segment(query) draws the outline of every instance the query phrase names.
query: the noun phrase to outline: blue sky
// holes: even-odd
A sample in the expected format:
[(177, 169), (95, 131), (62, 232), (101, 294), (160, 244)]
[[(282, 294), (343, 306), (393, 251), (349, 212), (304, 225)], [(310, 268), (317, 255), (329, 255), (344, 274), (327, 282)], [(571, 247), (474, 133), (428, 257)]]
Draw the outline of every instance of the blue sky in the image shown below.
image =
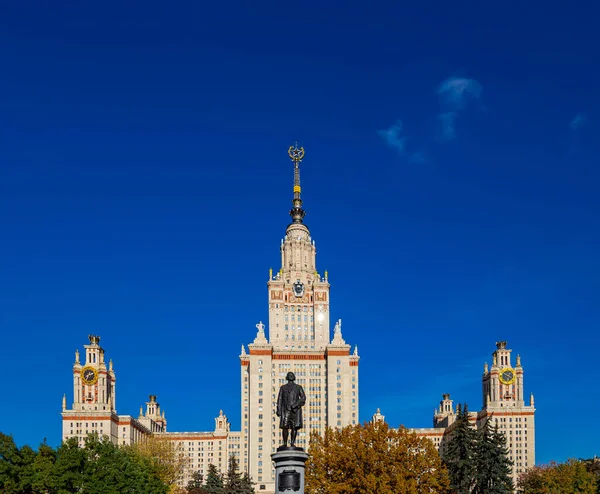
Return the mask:
[(600, 281), (599, 60), (598, 5), (587, 1), (563, 7), (541, 2), (381, 3), (183, 2), (26, 3), (9, 1), (0, 5), (0, 305), (0, 368), (4, 376), (0, 423), (20, 444), (59, 443), (62, 394), (72, 399), (71, 367), (75, 350), (87, 342), (87, 334), (98, 334), (117, 371), (117, 412), (135, 414), (150, 393), (157, 394), (173, 431), (210, 430), (221, 407), (239, 428), (239, 349), (254, 339), (258, 320), (267, 321), (266, 284), (269, 267), (279, 268), (279, 244), (289, 220), (292, 172), (285, 150), (296, 140), (307, 149), (302, 174), (307, 223), (316, 242), (318, 270), (330, 270), (333, 319), (343, 318), (344, 338), (361, 352), (360, 416), (367, 421), (378, 406), (392, 425), (429, 426), (442, 393), (479, 408), (481, 371), (499, 339), (523, 357), (526, 393), (536, 393), (537, 462), (599, 454), (600, 429), (588, 425), (600, 402), (596, 374)]

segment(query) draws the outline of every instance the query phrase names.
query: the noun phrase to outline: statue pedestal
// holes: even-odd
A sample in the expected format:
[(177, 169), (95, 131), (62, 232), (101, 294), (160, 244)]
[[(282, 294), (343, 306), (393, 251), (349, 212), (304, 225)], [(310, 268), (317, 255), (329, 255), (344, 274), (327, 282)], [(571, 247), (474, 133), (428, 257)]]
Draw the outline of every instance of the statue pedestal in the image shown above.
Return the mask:
[(305, 463), (309, 456), (302, 448), (294, 447), (280, 447), (277, 451), (270, 456), (275, 464), (275, 490), (276, 494), (282, 493), (293, 494), (305, 494)]

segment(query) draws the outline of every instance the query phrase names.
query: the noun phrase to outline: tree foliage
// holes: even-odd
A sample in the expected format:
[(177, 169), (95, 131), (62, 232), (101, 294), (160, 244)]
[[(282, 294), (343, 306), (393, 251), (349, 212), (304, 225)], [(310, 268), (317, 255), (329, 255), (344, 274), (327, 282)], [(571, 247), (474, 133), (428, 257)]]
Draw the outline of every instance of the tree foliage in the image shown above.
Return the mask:
[(565, 494), (596, 494), (599, 490), (597, 478), (593, 469), (593, 463), (591, 468), (586, 462), (569, 458), (565, 463), (560, 463), (552, 462), (548, 465), (538, 466), (534, 467), (521, 475), (518, 483), (520, 492), (524, 494), (552, 494), (556, 493)]
[(230, 455), (228, 463), (228, 469), (225, 480), (225, 494), (254, 494), (254, 490), (253, 485), (247, 473), (243, 474), (239, 471), (239, 465), (234, 455)]
[(451, 438), (446, 447), (443, 458), (444, 463), (447, 467), (450, 479), (452, 491), (458, 494), (466, 494), (471, 493), (475, 485), (476, 465), (476, 431), (470, 426), (468, 407), (465, 403), (462, 407), (459, 403), (457, 407), (457, 416), (453, 426)]
[(117, 448), (107, 439), (100, 439), (94, 435), (87, 436), (84, 447), (80, 449), (76, 438), (69, 439), (55, 450), (44, 443), (35, 451), (27, 445), (19, 449), (15, 444), (11, 436), (0, 433), (0, 491), (4, 494), (70, 494), (76, 492), (84, 492), (88, 494), (115, 494), (119, 493), (144, 494), (167, 494), (168, 486), (162, 482), (154, 465), (150, 461), (135, 454), (129, 448)]
[(206, 483), (204, 487), (206, 494), (226, 494), (223, 475), (219, 473), (215, 465), (210, 464), (208, 468)]
[(198, 470), (192, 474), (192, 479), (188, 482), (187, 489), (188, 494), (205, 494), (203, 479), (203, 475)]
[(174, 442), (165, 438), (158, 436), (151, 436), (131, 446), (133, 452), (143, 458), (145, 458), (151, 462), (162, 482), (171, 487), (172, 486), (171, 492), (176, 491), (176, 483), (183, 475), (188, 460), (182, 450), (178, 449)]
[(310, 456), (307, 462), (306, 481), (306, 491), (311, 494), (385, 494), (434, 492), (439, 493), (447, 492), (449, 483), (446, 471), (431, 440), (421, 438), (402, 427), (396, 430), (390, 428), (384, 423), (366, 423), (362, 425), (348, 426), (342, 429), (326, 429), (324, 436), (315, 433), (311, 435)]
[(448, 469), (452, 491), (459, 494), (508, 494), (513, 492), (513, 487), (511, 475), (512, 467), (504, 435), (496, 426), (492, 428), (491, 417), (488, 417), (481, 429), (477, 430), (470, 425), (468, 405), (457, 405), (457, 416), (452, 428), (451, 435), (443, 455), (443, 461)]
[(511, 475), (511, 468), (512, 464), (509, 459), (505, 436), (498, 429), (497, 423), (492, 430), (490, 417), (488, 418), (481, 429), (477, 432), (475, 448), (475, 473), (473, 494), (509, 494), (513, 492), (513, 485)]

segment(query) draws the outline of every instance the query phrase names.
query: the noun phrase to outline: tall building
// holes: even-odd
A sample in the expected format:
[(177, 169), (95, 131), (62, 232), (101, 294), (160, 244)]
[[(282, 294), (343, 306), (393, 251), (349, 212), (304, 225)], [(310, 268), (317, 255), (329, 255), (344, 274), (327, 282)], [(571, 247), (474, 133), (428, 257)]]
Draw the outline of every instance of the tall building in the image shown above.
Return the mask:
[(535, 465), (535, 410), (533, 392), (530, 396), (529, 405), (525, 405), (524, 374), (520, 356), (518, 354), (513, 367), (511, 354), (512, 350), (508, 349), (506, 340), (496, 343), (497, 348), (492, 355), (492, 365), (484, 364), (484, 370), (482, 378), (482, 408), (476, 418), (476, 427), (481, 427), (489, 418), (505, 435), (510, 458), (513, 462), (513, 479), (515, 483), (519, 475), (527, 469)]
[[(498, 425), (499, 430), (505, 434), (509, 457), (513, 463), (512, 476), (515, 485), (520, 474), (535, 465), (535, 411), (533, 393), (530, 397), (530, 404), (526, 406), (524, 398), (524, 374), (520, 356), (516, 357), (515, 366), (512, 365), (511, 350), (507, 348), (507, 341), (496, 342), (496, 349), (492, 354), (492, 367), (485, 363), (482, 379), (482, 409), (477, 412), (471, 411), (468, 416), (473, 427), (479, 429), (483, 427), (487, 420), (491, 420), (492, 426)], [(410, 429), (422, 437), (430, 439), (442, 455), (452, 435), (453, 426), (456, 417), (455, 408), (449, 394), (444, 394), (439, 406), (434, 409), (433, 428), (420, 428)], [(375, 422), (381, 421), (385, 418), (378, 409), (371, 419)]]
[(304, 149), (296, 146), (288, 149), (294, 171), (293, 196), (290, 214), (292, 221), (287, 227), (280, 246), (281, 266), (275, 275), (270, 271), (267, 286), (269, 317), (269, 338), (261, 321), (257, 326), (257, 335), (246, 351), (243, 346), (240, 357), (241, 367), (241, 428), (242, 466), (257, 483), (259, 491), (274, 492), (275, 485), (274, 470), (270, 456), (281, 443), (281, 434), (277, 417), (274, 412), (279, 387), (284, 384), (287, 372), (294, 372), (298, 383), (304, 387), (307, 397), (304, 413), (304, 429), (299, 432), (297, 446), (306, 447), (310, 433), (314, 431), (321, 433), (328, 427), (340, 427), (358, 423), (359, 411), (358, 384), (358, 352), (343, 340), (341, 319), (335, 323), (333, 336), (330, 340), (330, 287), (327, 270), (321, 277), (316, 266), (316, 246), (304, 221), (305, 213), (301, 196), (300, 164), (304, 156)]
[[(297, 445), (307, 448), (310, 432), (323, 433), (327, 427), (337, 428), (359, 423), (359, 358), (357, 348), (353, 351), (343, 338), (341, 319), (330, 328), (330, 286), (328, 272), (318, 273), (316, 262), (316, 246), (304, 221), (305, 213), (301, 196), (300, 165), (304, 157), (304, 149), (293, 145), (288, 151), (293, 168), (291, 221), (280, 244), (280, 267), (275, 273), (270, 269), (267, 283), (268, 329), (259, 321), (254, 342), (241, 347), (241, 431), (231, 431), (227, 416), (221, 411), (215, 419), (215, 430), (206, 432), (167, 432), (167, 421), (155, 395), (151, 395), (137, 417), (116, 414), (116, 377), (111, 360), (107, 366), (99, 336), (89, 336), (89, 345), (84, 345), (84, 363), (80, 363), (80, 353), (76, 351), (73, 367), (73, 406), (68, 410), (65, 394), (62, 408), (63, 440), (76, 436), (82, 445), (86, 434), (93, 432), (107, 436), (117, 445), (128, 445), (153, 435), (173, 442), (187, 461), (187, 467), (178, 484), (185, 486), (197, 470), (205, 476), (211, 463), (221, 471), (226, 471), (228, 456), (235, 455), (242, 470), (250, 474), (258, 492), (274, 493), (275, 485), (271, 455), (281, 443), (279, 420), (275, 413), (278, 391), (289, 371), (295, 372), (297, 383), (304, 387), (308, 401), (303, 409), (304, 427), (298, 434)], [(529, 406), (524, 403), (523, 369), (518, 355), (514, 368), (505, 342), (498, 342), (491, 366), (485, 365), (482, 384), (483, 408), (471, 414), (473, 427), (480, 427), (490, 417), (506, 434), (515, 477), (535, 463), (535, 437), (533, 395)], [(434, 412), (433, 428), (413, 429), (418, 435), (430, 438), (442, 453), (452, 430), (456, 412), (449, 394), (445, 394)], [(383, 421), (384, 417), (378, 409), (372, 420)]]

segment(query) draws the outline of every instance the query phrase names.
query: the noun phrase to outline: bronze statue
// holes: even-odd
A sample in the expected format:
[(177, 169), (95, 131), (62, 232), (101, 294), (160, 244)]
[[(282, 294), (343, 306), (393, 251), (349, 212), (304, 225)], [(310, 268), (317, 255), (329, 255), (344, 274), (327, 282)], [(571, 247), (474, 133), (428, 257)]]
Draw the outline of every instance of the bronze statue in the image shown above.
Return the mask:
[(282, 429), (283, 441), (283, 448), (287, 447), (288, 438), (291, 430), (291, 436), (290, 447), (295, 447), (295, 443), (298, 429), (303, 428), (302, 409), (306, 401), (306, 397), (302, 387), (294, 382), (296, 378), (293, 372), (288, 372), (286, 378), (288, 382), (280, 388), (277, 403), (277, 409), (276, 413), (280, 420), (280, 429)]

